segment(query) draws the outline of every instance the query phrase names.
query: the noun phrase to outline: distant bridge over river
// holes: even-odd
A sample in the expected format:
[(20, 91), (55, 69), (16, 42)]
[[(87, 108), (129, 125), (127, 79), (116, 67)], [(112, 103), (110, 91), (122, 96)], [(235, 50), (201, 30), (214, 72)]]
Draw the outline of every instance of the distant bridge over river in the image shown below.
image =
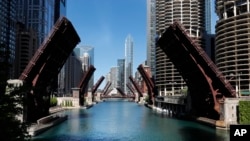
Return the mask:
[(100, 97), (103, 99), (108, 99), (113, 98), (117, 98), (130, 99), (135, 99), (135, 95), (104, 95)]

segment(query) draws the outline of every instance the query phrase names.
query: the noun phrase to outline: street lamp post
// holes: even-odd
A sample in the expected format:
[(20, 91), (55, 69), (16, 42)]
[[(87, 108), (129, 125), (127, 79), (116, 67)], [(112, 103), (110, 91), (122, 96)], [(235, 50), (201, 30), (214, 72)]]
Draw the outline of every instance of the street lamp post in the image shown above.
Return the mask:
[(240, 84), (241, 80), (241, 73), (239, 73), (238, 78), (239, 76), (238, 80), (239, 88), (238, 93), (238, 97), (242, 96), (241, 95), (240, 90), (241, 92), (241, 82)]

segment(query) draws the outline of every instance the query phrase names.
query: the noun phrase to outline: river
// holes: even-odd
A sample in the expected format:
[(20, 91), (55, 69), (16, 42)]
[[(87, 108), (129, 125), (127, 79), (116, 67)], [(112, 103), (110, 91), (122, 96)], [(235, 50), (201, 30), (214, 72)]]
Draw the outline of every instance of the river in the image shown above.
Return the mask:
[(89, 109), (74, 109), (65, 111), (65, 114), (68, 114), (68, 120), (64, 122), (33, 138), (34, 141), (104, 141), (147, 141), (229, 141), (229, 134), (227, 131), (219, 130), (194, 122), (182, 120), (177, 119), (165, 116), (149, 109), (142, 105), (138, 105), (137, 103), (120, 100), (115, 99), (99, 103), (95, 105)]

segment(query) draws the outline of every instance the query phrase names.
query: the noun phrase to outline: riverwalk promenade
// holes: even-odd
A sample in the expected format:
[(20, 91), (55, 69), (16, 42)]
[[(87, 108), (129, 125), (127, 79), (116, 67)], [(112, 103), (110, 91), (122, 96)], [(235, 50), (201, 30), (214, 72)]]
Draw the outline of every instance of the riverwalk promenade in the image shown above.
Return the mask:
[(92, 107), (94, 105), (87, 105), (89, 106), (77, 107), (64, 107), (58, 106), (52, 107), (49, 109), (50, 115), (37, 120), (37, 123), (32, 123), (28, 129), (29, 135), (34, 136), (36, 136), (45, 131), (63, 122), (68, 119), (68, 115), (66, 115), (62, 112), (68, 109), (79, 109), (79, 108), (83, 109), (87, 109)]

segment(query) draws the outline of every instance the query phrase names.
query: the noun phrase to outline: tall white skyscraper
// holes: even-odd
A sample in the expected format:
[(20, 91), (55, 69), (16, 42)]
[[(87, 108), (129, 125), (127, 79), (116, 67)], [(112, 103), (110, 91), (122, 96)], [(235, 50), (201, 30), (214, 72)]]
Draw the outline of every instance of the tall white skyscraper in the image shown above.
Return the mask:
[(125, 70), (124, 85), (125, 83), (124, 88), (124, 90), (126, 94), (129, 92), (127, 86), (126, 88), (126, 84), (130, 82), (129, 80), (129, 76), (133, 76), (133, 39), (131, 35), (130, 34), (126, 37), (125, 42)]

